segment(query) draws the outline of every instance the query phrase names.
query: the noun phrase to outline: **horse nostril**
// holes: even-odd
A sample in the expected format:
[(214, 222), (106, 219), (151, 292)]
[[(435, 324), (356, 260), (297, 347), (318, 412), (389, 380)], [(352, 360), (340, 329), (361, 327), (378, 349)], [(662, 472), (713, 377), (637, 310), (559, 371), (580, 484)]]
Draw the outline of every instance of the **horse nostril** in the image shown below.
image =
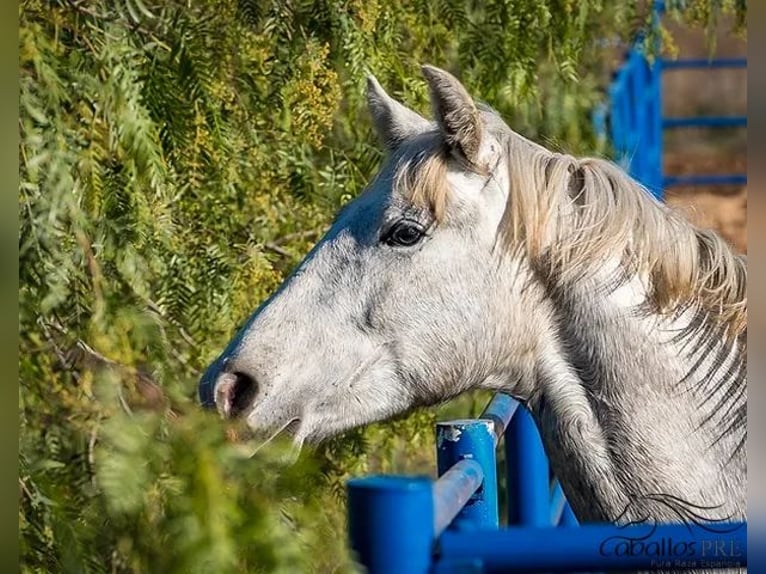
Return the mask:
[(234, 418), (240, 415), (251, 406), (257, 392), (257, 382), (250, 376), (241, 372), (223, 373), (219, 379), (215, 389), (215, 402), (218, 409), (225, 418)]

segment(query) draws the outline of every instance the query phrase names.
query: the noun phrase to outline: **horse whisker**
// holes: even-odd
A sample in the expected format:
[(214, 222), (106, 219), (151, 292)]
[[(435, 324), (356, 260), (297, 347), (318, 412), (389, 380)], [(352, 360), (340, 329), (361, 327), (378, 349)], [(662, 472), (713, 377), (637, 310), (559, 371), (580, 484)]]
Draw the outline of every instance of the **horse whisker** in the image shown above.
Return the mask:
[(265, 440), (255, 447), (255, 448), (247, 458), (253, 458), (257, 452), (258, 452), (264, 447), (273, 441), (273, 440), (293, 423), (301, 420), (297, 417), (293, 417), (285, 423), (274, 432)]

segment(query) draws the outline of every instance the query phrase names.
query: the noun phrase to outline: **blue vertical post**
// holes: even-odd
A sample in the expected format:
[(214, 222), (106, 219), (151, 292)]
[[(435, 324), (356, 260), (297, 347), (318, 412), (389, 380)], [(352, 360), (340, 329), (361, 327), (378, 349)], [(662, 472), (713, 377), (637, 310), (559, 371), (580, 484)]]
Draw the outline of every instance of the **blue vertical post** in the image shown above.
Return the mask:
[(566, 527), (579, 526), (579, 522), (576, 517), (569, 504), (565, 503), (563, 511), (561, 517), (559, 521), (558, 526), (562, 527)]
[(549, 513), (550, 481), (548, 460), (535, 422), (527, 409), (519, 409), (511, 421), (505, 439), (509, 511), (508, 516), (508, 525), (537, 526), (548, 526), (550, 517)]
[(499, 518), (497, 479), (494, 426), (492, 420), (471, 419), (436, 423), (437, 458), (438, 475), (441, 476), (460, 460), (468, 458), (474, 460), (481, 466), (483, 474), (482, 484), (472, 496), (453, 522), (453, 526), (458, 529), (475, 528), (499, 528)]
[(431, 479), (388, 476), (372, 476), (364, 478), (350, 480), (347, 484), (348, 500), (348, 529), (351, 548), (355, 552), (358, 563), (364, 566), (368, 574), (427, 574), (432, 565), (432, 547), (434, 540), (433, 524), (434, 520), (433, 485)]

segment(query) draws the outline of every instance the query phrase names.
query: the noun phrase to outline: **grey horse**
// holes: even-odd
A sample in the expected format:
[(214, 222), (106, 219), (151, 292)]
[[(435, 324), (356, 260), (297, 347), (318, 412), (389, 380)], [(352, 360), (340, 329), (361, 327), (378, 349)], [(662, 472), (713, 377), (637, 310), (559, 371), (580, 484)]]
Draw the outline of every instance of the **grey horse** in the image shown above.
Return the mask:
[(251, 317), (202, 377), (199, 390), (202, 401), (228, 417), (244, 417), (253, 430), (276, 432), (289, 428), (297, 445), (319, 440), (478, 388), (507, 392), (527, 407), (536, 421), (553, 468), (577, 517), (582, 521), (744, 520), (746, 484), (746, 262), (713, 232), (694, 227), (608, 161), (551, 152), (513, 132), (491, 107), (475, 101), (454, 75), (426, 65), (422, 70), (431, 92), (433, 122), (391, 98), (372, 76), (368, 81), (368, 106), (387, 155), (374, 181), (339, 213), (330, 229), (285, 282)]

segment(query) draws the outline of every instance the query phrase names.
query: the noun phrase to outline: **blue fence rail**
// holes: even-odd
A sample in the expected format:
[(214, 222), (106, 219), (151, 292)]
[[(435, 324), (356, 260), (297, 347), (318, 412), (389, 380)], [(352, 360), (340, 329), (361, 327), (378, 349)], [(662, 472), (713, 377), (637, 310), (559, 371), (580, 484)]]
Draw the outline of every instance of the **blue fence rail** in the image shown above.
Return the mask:
[[(665, 175), (663, 164), (663, 146), (664, 132), (669, 129), (692, 128), (741, 128), (747, 125), (747, 116), (663, 117), (662, 104), (662, 79), (665, 73), (681, 70), (704, 69), (713, 73), (717, 70), (731, 68), (747, 68), (746, 58), (684, 59), (674, 60), (657, 57), (650, 61), (646, 54), (643, 44), (640, 40), (631, 49), (609, 88), (608, 101), (596, 110), (594, 122), (597, 131), (602, 137), (610, 139), (618, 162), (629, 174), (642, 183), (655, 197), (662, 198), (664, 189), (675, 186), (722, 185), (745, 185), (747, 180), (745, 173), (685, 175)], [(664, 2), (655, 2), (655, 18), (659, 19), (664, 9)]]
[[(436, 423), (438, 478), (389, 476), (371, 476), (348, 481), (348, 527), (351, 546), (359, 562), (369, 574), (425, 574), (515, 572), (585, 572), (634, 569), (639, 570), (746, 567), (746, 523), (717, 524), (714, 528), (682, 524), (636, 524), (628, 526), (605, 524), (579, 525), (557, 481), (549, 479), (549, 468), (538, 431), (530, 413), (509, 396), (497, 393), (479, 418)], [(506, 452), (507, 524), (501, 526), (496, 452), (502, 440)], [(662, 552), (640, 550), (652, 546)]]

